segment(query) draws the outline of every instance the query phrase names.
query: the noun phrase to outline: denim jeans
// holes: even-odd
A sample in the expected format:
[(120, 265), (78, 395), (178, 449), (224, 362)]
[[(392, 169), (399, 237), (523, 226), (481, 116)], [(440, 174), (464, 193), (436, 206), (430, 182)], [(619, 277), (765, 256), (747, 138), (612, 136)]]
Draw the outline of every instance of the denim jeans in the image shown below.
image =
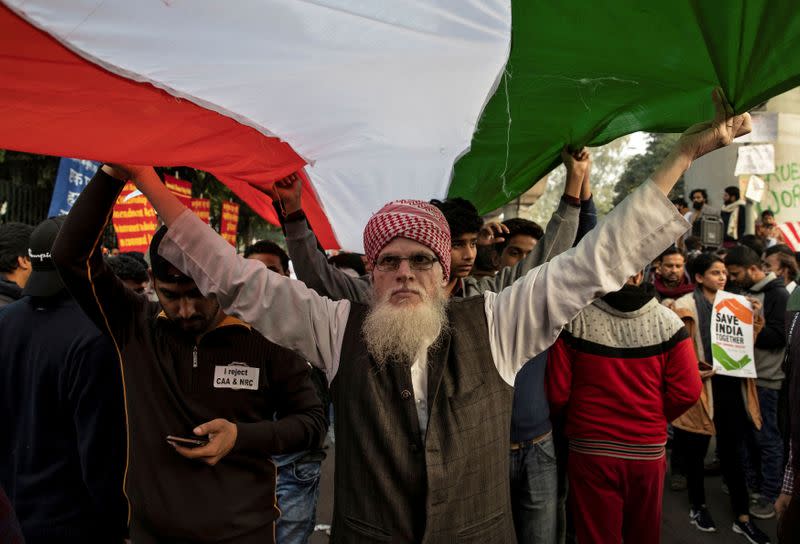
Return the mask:
[(748, 446), (745, 453), (746, 469), (748, 484), (752, 492), (760, 493), (762, 497), (771, 503), (777, 499), (782, 485), (784, 462), (783, 454), (784, 450), (783, 440), (778, 425), (778, 405), (779, 391), (758, 386), (757, 390), (762, 419), (762, 429), (758, 431), (752, 428), (748, 438)]
[(555, 449), (551, 436), (539, 442), (510, 452), (510, 479), (512, 511), (518, 544), (554, 544), (556, 540), (557, 502), (557, 492), (558, 482)]
[(276, 531), (276, 544), (306, 544), (313, 531), (315, 526), (321, 467), (321, 461), (305, 462), (299, 460), (278, 468), (278, 474), (276, 495), (281, 515), (277, 522)]

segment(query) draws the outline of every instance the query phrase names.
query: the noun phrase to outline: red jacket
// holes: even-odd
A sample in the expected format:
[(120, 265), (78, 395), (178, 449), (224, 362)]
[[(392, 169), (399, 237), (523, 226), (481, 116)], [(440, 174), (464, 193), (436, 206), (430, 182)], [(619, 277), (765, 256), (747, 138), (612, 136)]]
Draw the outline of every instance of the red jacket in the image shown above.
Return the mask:
[(588, 307), (567, 327), (549, 352), (547, 375), (547, 390), (552, 412), (557, 415), (566, 408), (566, 430), (571, 449), (596, 454), (627, 458), (656, 458), (663, 455), (666, 438), (666, 425), (694, 405), (700, 396), (701, 386), (696, 357), (691, 340), (681, 321), (671, 311), (651, 299), (637, 310), (628, 312), (618, 311), (600, 299)]

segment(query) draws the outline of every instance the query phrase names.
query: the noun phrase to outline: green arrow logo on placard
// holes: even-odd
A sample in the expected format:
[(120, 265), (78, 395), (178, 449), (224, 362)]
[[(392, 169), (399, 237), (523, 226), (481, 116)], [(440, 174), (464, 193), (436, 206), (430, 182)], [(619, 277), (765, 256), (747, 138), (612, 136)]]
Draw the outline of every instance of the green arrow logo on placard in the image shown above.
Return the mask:
[(725, 369), (730, 371), (739, 370), (743, 368), (751, 362), (750, 356), (746, 355), (738, 361), (734, 359), (721, 347), (717, 345), (712, 345), (712, 352), (713, 358), (719, 362)]

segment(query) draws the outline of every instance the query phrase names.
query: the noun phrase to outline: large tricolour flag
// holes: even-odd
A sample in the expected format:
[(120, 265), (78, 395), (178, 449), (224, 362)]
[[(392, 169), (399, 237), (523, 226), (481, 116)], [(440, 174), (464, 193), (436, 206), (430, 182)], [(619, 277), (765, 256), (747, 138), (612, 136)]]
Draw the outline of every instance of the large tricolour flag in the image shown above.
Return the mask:
[(362, 228), (371, 214), (390, 198), (466, 196), (485, 212), (519, 195), (557, 164), (562, 146), (598, 145), (635, 130), (677, 131), (711, 116), (710, 90), (719, 85), (740, 112), (800, 83), (800, 18), (792, 2), (731, 0), (721, 11), (716, 3), (681, 0), (643, 4), (637, 0), (554, 2), (539, 0), (245, 0), (234, 2), (211, 0), (0, 0), (0, 148), (112, 162), (194, 167), (213, 173), (266, 219), (276, 220), (269, 199), (256, 189), (298, 170), (308, 176), (304, 197), (307, 215), (325, 246), (359, 249)]

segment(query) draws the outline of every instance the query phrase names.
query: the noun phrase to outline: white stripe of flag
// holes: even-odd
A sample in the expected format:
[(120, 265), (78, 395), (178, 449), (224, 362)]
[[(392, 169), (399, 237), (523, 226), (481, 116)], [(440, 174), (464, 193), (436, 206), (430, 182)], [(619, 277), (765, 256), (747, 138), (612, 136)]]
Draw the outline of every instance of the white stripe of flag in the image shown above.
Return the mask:
[(796, 221), (794, 222), (789, 222), (778, 225), (779, 229), (780, 229), (787, 244), (795, 251), (800, 251), (800, 221)]

